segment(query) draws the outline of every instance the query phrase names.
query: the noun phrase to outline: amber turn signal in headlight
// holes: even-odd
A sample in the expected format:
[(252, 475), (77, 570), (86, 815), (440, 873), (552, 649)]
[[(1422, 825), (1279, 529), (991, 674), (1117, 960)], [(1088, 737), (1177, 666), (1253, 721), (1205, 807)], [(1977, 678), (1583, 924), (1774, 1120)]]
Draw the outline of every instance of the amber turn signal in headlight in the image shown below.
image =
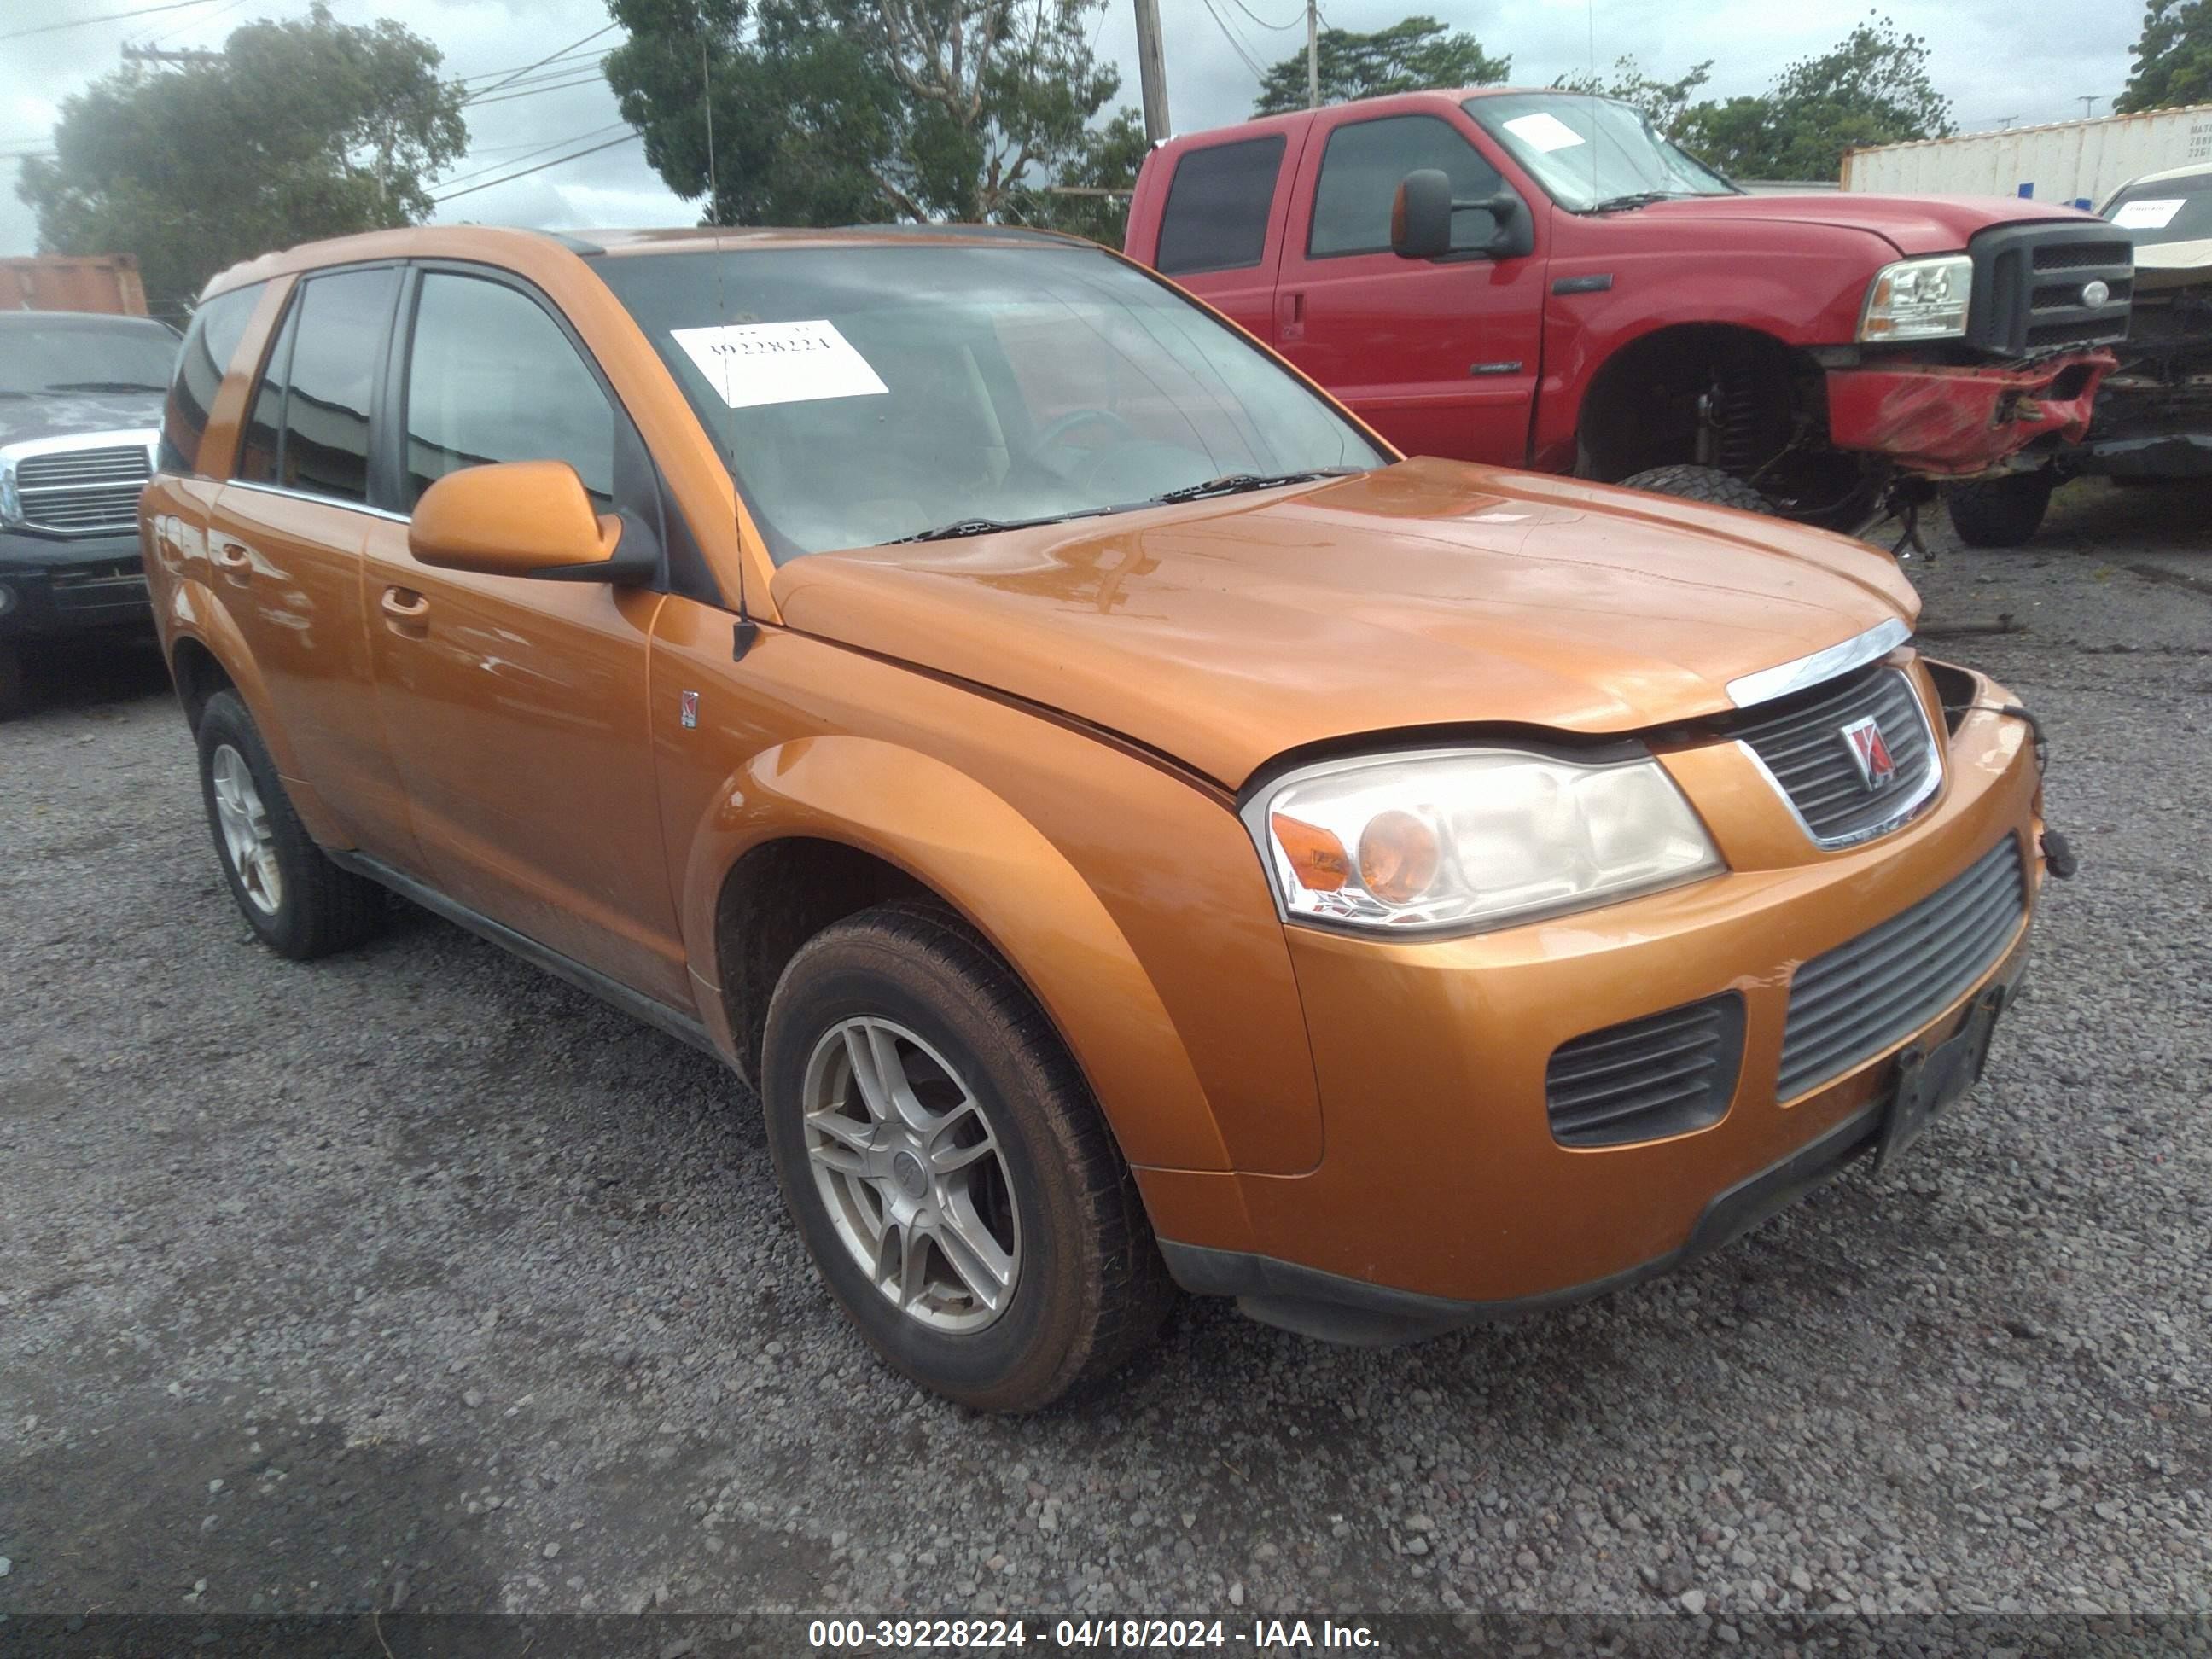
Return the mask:
[(1723, 866), (1702, 825), (1665, 771), (1649, 757), (1594, 763), (1512, 750), (1461, 750), (1374, 757), (1321, 763), (1274, 780), (1244, 810), (1286, 916), (1377, 931), (1475, 931), (1596, 905), (1717, 872)]

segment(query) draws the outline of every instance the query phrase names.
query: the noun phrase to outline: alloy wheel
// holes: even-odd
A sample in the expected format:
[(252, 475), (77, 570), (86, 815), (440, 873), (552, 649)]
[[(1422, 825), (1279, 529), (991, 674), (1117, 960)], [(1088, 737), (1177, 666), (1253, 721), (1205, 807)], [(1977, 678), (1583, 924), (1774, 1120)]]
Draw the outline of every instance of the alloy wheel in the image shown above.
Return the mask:
[(216, 749), (210, 761), (216, 818), (225, 852), (248, 900), (263, 914), (273, 916), (278, 912), (283, 899), (283, 880), (269, 817), (245, 758), (237, 748), (225, 743)]

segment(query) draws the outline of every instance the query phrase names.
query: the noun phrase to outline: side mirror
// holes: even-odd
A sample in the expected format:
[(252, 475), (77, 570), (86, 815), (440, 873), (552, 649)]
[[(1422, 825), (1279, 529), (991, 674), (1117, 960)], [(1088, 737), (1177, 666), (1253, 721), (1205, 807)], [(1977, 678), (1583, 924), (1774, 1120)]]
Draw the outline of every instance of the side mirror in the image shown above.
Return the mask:
[[(1519, 197), (1508, 189), (1486, 198), (1455, 200), (1447, 174), (1439, 169), (1421, 169), (1407, 174), (1394, 197), (1391, 222), (1391, 246), (1399, 257), (1412, 259), (1437, 259), (1449, 257), (1498, 258), (1522, 257), (1534, 251), (1533, 225)], [(1453, 222), (1456, 213), (1477, 211), (1489, 213), (1494, 224), (1492, 236), (1483, 244), (1458, 247), (1453, 245)]]
[(409, 528), (409, 550), (416, 560), (428, 566), (496, 575), (621, 583), (651, 580), (657, 561), (648, 556), (626, 556), (622, 547), (623, 524), (620, 517), (598, 514), (574, 468), (563, 462), (545, 460), (482, 465), (447, 474), (433, 483), (416, 503)]

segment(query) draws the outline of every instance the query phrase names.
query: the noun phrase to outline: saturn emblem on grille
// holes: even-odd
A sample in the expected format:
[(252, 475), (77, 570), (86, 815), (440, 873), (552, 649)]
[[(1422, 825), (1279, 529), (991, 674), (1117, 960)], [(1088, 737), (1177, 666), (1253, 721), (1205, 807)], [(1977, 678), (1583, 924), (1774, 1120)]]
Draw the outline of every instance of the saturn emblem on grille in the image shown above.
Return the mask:
[(2107, 303), (2112, 294), (2109, 286), (2104, 280), (2090, 280), (2081, 289), (2081, 303), (2087, 307), (2099, 307)]
[(1876, 718), (1866, 717), (1845, 725), (1838, 729), (1855, 763), (1863, 787), (1868, 793), (1876, 793), (1887, 787), (1895, 775), (1895, 764)]

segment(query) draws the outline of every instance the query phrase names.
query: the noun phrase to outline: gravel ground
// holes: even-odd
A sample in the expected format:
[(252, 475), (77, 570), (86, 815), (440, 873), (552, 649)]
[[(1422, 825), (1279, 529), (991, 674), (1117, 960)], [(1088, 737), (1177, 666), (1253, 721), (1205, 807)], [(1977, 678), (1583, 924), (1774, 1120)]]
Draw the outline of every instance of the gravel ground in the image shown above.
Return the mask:
[(1116, 1397), (1029, 1420), (992, 1420), (921, 1397), (873, 1361), (814, 1283), (779, 1206), (753, 1103), (711, 1063), (447, 926), (410, 910), (360, 954), (301, 968), (265, 954), (232, 912), (202, 823), (186, 738), (155, 667), (131, 662), (62, 678), (41, 712), (0, 729), (0, 1610), (416, 1610), (1297, 1611), (1482, 1608), (1699, 1613), (1717, 1624), (1763, 1611), (2212, 1611), (2212, 1139), (2204, 1133), (2212, 1052), (2212, 570), (2201, 495), (2082, 486), (2027, 553), (1941, 552), (1921, 575), (1936, 631), (2015, 618), (2027, 632), (1943, 640), (1941, 649), (1995, 671), (2045, 715), (2056, 752), (2049, 805), (2084, 857), (2081, 878), (2050, 891), (2028, 986), (1977, 1097), (1933, 1130), (1897, 1185), (1855, 1170), (1717, 1259), (1583, 1309), (1382, 1353), (1317, 1346), (1194, 1303)]

